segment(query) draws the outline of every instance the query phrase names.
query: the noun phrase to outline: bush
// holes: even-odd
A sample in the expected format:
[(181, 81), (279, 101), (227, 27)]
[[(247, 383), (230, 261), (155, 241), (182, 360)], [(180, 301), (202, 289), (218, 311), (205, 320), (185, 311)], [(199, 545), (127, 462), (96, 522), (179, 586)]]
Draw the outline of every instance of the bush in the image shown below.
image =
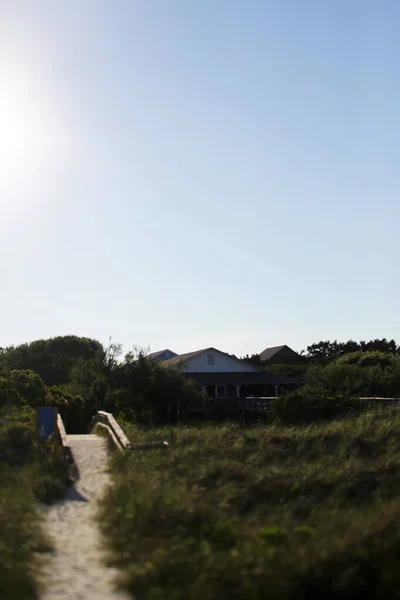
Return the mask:
[(140, 354), (137, 359), (125, 363), (119, 368), (116, 389), (110, 390), (106, 396), (106, 405), (112, 410), (112, 405), (115, 401), (114, 411), (134, 415), (135, 421), (141, 423), (150, 421), (154, 424), (166, 424), (184, 421), (188, 412), (195, 406), (202, 406), (204, 401), (203, 393), (194, 382), (175, 370), (166, 368), (155, 361), (150, 360)]
[(343, 394), (335, 394), (322, 389), (314, 389), (306, 387), (283, 396), (272, 403), (272, 417), (286, 424), (293, 424), (327, 420), (341, 416), (359, 412), (361, 408), (359, 399), (348, 397)]
[(0, 592), (1, 600), (15, 600), (20, 599), (33, 600), (38, 598), (37, 583), (33, 553), (42, 550), (47, 547), (40, 531), (40, 520), (35, 507), (37, 501), (50, 503), (63, 497), (66, 486), (70, 481), (69, 468), (59, 447), (53, 443), (41, 444), (37, 441), (35, 423), (35, 411), (29, 406), (8, 406), (0, 409), (0, 471), (2, 476), (0, 480)]
[(320, 387), (329, 393), (346, 395), (353, 397), (369, 396), (396, 397), (400, 396), (400, 358), (392, 354), (374, 351), (375, 352), (358, 352), (347, 354), (324, 367), (320, 366), (310, 367), (307, 374), (307, 384), (312, 387)]
[[(399, 413), (395, 411), (374, 411), (332, 422), (292, 427), (274, 424), (245, 430), (233, 425), (173, 428), (174, 440), (167, 452), (117, 455), (113, 461), (114, 485), (107, 490), (100, 516), (100, 524), (114, 553), (111, 557), (112, 563), (122, 568), (121, 584), (136, 597), (158, 600), (215, 600), (222, 598), (237, 600), (306, 600), (325, 597), (331, 600), (347, 600), (362, 594), (363, 598), (386, 600), (395, 597), (400, 584), (398, 561), (400, 548), (399, 519), (400, 462)], [(165, 436), (165, 430), (129, 426), (125, 429), (132, 441), (141, 442)]]
[(45, 385), (40, 376), (30, 370), (14, 370), (10, 372), (9, 381), (10, 387), (15, 390), (22, 399), (28, 404), (33, 407), (36, 407), (45, 404), (47, 390)]
[(84, 401), (82, 397), (65, 391), (56, 386), (47, 389), (46, 400), (46, 405), (58, 408), (58, 410), (63, 420), (65, 428), (71, 433), (77, 433), (82, 432), (87, 424), (89, 423), (92, 416), (92, 410), (87, 414)]

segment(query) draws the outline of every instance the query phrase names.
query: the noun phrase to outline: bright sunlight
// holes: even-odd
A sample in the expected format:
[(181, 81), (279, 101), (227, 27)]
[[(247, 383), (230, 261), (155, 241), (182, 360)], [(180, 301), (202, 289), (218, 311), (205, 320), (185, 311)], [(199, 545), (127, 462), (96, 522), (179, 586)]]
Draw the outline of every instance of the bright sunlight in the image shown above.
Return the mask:
[(44, 111), (40, 105), (39, 98), (35, 98), (28, 86), (21, 84), (16, 77), (2, 74), (0, 82), (0, 183), (8, 184), (19, 178), (23, 177), (26, 172), (37, 168), (42, 162), (52, 144), (52, 139), (48, 132), (49, 125), (46, 121)]

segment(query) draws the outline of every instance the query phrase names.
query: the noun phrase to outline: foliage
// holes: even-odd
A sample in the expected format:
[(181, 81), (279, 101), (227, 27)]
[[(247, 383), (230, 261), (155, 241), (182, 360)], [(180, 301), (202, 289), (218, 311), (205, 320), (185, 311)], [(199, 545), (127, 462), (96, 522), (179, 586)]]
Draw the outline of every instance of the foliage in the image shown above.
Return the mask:
[[(202, 405), (204, 399), (202, 393), (195, 384), (174, 370), (164, 368), (159, 362), (148, 360), (140, 349), (128, 354), (121, 360), (122, 346), (111, 341), (107, 348), (99, 350), (98, 344), (84, 338), (68, 337), (36, 342), (5, 351), (10, 366), (10, 357), (24, 355), (27, 361), (34, 356), (37, 360), (40, 353), (44, 361), (46, 349), (63, 351), (64, 367), (68, 362), (69, 368), (68, 375), (62, 385), (47, 385), (38, 374), (29, 369), (15, 369), (4, 371), (4, 376), (0, 378), (0, 406), (6, 404), (27, 404), (33, 407), (41, 405), (57, 406), (70, 433), (82, 432), (88, 427), (95, 412), (99, 410), (107, 410), (117, 415), (121, 411), (141, 422), (175, 422), (184, 418), (189, 407), (194, 404)], [(74, 354), (68, 357), (66, 353), (70, 346)]]
[(241, 360), (243, 360), (255, 366), (263, 366), (264, 362), (261, 359), (259, 354), (254, 354), (250, 355), (246, 354), (245, 356), (241, 357)]
[(68, 466), (57, 448), (41, 444), (36, 440), (35, 423), (35, 411), (28, 406), (14, 407), (7, 406), (0, 409), (0, 471), (2, 475), (0, 482), (0, 583), (2, 600), (14, 600), (18, 598), (34, 599), (38, 597), (37, 590), (38, 584), (34, 570), (35, 565), (34, 554), (49, 548), (40, 530), (40, 519), (35, 508), (36, 501), (49, 503), (61, 498), (69, 479)]
[[(109, 489), (103, 503), (99, 520), (112, 550), (110, 561), (123, 569), (121, 585), (137, 596), (149, 599), (188, 600), (231, 598), (239, 600), (328, 598), (332, 600), (356, 597), (389, 599), (395, 596), (400, 584), (398, 557), (400, 549), (399, 517), (400, 463), (399, 412), (373, 412), (327, 424), (292, 428), (277, 425), (244, 430), (235, 426), (178, 427), (173, 430), (174, 441), (167, 453), (153, 452), (115, 457), (113, 464), (115, 486)], [(133, 426), (128, 433), (135, 442), (166, 438), (169, 430), (144, 430)]]
[(119, 368), (117, 384), (118, 393), (113, 392), (107, 397), (110, 404), (112, 399), (117, 402), (116, 411), (130, 409), (135, 414), (138, 420), (143, 422), (143, 417), (148, 416), (153, 423), (169, 423), (184, 418), (189, 408), (193, 406), (203, 406), (204, 396), (193, 381), (186, 378), (176, 370), (163, 367), (159, 362), (147, 359), (141, 352), (134, 359), (130, 358)]
[(307, 347), (306, 359), (310, 364), (325, 365), (330, 363), (347, 354), (358, 352), (368, 352), (377, 351), (400, 356), (400, 348), (393, 339), (388, 341), (384, 338), (372, 340), (368, 342), (362, 341), (358, 343), (352, 340), (346, 342), (330, 341), (322, 341), (311, 345)]
[(0, 352), (0, 374), (7, 374), (13, 370), (31, 370), (39, 375), (46, 385), (60, 385), (68, 382), (70, 369), (80, 360), (90, 360), (104, 353), (102, 345), (96, 340), (74, 336), (61, 336), (45, 340), (37, 340), (33, 342), (6, 348)]
[(9, 386), (17, 392), (17, 393), (29, 406), (34, 407), (46, 404), (46, 386), (39, 375), (30, 370), (11, 370), (9, 377)]
[(85, 430), (85, 427), (92, 416), (92, 412), (88, 410), (82, 397), (76, 394), (72, 394), (56, 386), (47, 388), (46, 399), (46, 405), (58, 408), (58, 410), (63, 420), (64, 425), (70, 434), (79, 433)]
[[(86, 430), (96, 410), (107, 410), (117, 415), (121, 413), (140, 423), (170, 423), (186, 421), (189, 408), (204, 406), (204, 395), (193, 382), (173, 369), (168, 369), (157, 361), (147, 360), (145, 350), (137, 348), (123, 357), (121, 345), (110, 341), (106, 348), (94, 339), (64, 336), (0, 350), (0, 406), (6, 404), (50, 405), (58, 407), (71, 433)], [(264, 365), (264, 369), (278, 376), (293, 377), (305, 386), (296, 410), (309, 415), (311, 419), (333, 416), (346, 405), (341, 400), (362, 396), (400, 396), (400, 354), (394, 340), (383, 339), (366, 342), (321, 342), (309, 346), (303, 364), (284, 364)], [(246, 355), (245, 360), (261, 367), (260, 355)], [(285, 401), (278, 406), (282, 413), (293, 412), (293, 405)]]
[(329, 420), (361, 411), (361, 402), (356, 398), (352, 398), (341, 393), (310, 387), (304, 387), (292, 393), (286, 394), (272, 403), (272, 418), (276, 419), (282, 423), (287, 424), (311, 423), (315, 421)]
[(24, 401), (18, 393), (17, 390), (12, 387), (9, 377), (0, 377), (0, 407), (8, 404), (15, 405), (19, 405), (24, 403)]
[(400, 358), (395, 355), (375, 351), (371, 352), (360, 352), (348, 354), (329, 364), (324, 367), (314, 366), (309, 369), (307, 375), (307, 383), (311, 386), (330, 393), (337, 393), (352, 396), (367, 396), (396, 397), (400, 396)]
[(265, 370), (269, 373), (297, 378), (302, 378), (306, 374), (307, 368), (307, 364), (274, 364), (272, 365), (266, 365)]

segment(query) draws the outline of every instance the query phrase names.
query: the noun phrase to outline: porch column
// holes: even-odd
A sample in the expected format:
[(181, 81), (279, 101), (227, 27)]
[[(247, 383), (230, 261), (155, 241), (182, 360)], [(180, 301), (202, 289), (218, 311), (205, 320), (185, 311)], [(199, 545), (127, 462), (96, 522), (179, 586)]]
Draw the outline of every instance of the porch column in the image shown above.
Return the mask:
[(241, 384), (237, 384), (235, 385), (236, 389), (236, 397), (239, 398), (240, 396), (240, 392)]
[(275, 392), (275, 397), (278, 397), (279, 395), (279, 389), (280, 385), (278, 384), (274, 384)]

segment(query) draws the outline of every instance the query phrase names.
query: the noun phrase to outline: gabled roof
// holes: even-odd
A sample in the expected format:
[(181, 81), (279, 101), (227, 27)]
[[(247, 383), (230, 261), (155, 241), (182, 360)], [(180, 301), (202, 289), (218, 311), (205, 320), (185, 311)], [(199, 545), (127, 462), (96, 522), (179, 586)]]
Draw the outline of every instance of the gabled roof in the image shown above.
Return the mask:
[(153, 352), (147, 355), (147, 358), (156, 358), (160, 355), (166, 353), (164, 352), (168, 352), (174, 355), (175, 356), (177, 356), (177, 354), (169, 349), (164, 349), (159, 351)]
[(200, 350), (179, 355), (176, 356), (163, 362), (164, 367), (165, 366), (169, 366), (173, 367), (174, 366), (179, 365), (189, 359), (196, 356), (208, 351), (213, 351), (217, 349), (213, 348), (206, 348)]
[(291, 350), (287, 345), (279, 345), (281, 346), (270, 347), (266, 348), (263, 352), (261, 352), (259, 356), (262, 361), (266, 361), (281, 351), (282, 349), (287, 348)]
[(213, 347), (209, 347), (189, 353), (178, 355), (170, 359), (163, 361), (163, 366), (170, 367), (177, 367), (188, 360), (194, 357), (202, 354), (208, 352), (217, 352), (221, 354), (225, 355), (231, 359), (239, 362), (244, 363), (256, 371), (263, 370), (243, 360), (238, 358), (234, 355), (224, 352)]

